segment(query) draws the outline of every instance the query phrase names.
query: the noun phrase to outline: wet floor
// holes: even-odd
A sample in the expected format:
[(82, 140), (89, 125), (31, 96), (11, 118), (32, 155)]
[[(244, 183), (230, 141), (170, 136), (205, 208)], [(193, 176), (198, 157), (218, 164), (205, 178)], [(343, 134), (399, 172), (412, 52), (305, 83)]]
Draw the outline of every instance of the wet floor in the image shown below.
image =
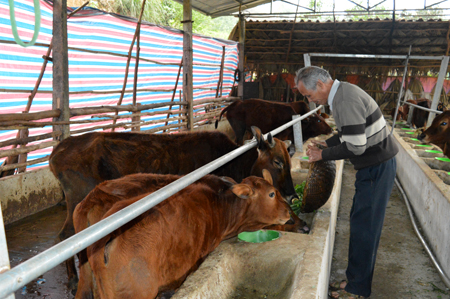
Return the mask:
[[(11, 268), (44, 251), (57, 243), (58, 241), (57, 235), (63, 224), (67, 214), (65, 206), (58, 205), (56, 206), (7, 226), (5, 228)], [(45, 273), (22, 288), (15, 292), (15, 299), (28, 298), (48, 298), (61, 299), (74, 298), (66, 286), (67, 278), (66, 272), (64, 264), (61, 264)]]

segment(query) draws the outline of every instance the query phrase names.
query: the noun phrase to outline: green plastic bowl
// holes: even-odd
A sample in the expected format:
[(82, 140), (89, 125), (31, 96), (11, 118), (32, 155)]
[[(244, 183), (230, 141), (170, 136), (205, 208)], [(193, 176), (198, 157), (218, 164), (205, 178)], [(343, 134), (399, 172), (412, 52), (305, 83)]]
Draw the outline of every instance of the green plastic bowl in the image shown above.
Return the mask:
[(435, 157), (435, 159), (441, 161), (446, 162), (450, 162), (450, 159), (445, 157)]
[(414, 132), (405, 132), (406, 134), (410, 134), (411, 135), (416, 133)]
[(309, 157), (307, 156), (303, 156), (302, 159), (307, 160), (309, 160)]
[(425, 147), (432, 147), (432, 145), (422, 144), (417, 144), (414, 146)]
[(400, 128), (403, 130), (412, 130), (414, 129), (408, 128)]
[(437, 150), (425, 150), (425, 152), (431, 153), (442, 154), (442, 152)]
[(260, 231), (250, 232), (243, 232), (239, 234), (238, 235), (238, 239), (246, 242), (255, 243), (260, 243), (275, 240), (279, 238), (281, 234), (277, 231), (269, 230), (258, 230)]
[(416, 138), (409, 138), (413, 141), (420, 141)]

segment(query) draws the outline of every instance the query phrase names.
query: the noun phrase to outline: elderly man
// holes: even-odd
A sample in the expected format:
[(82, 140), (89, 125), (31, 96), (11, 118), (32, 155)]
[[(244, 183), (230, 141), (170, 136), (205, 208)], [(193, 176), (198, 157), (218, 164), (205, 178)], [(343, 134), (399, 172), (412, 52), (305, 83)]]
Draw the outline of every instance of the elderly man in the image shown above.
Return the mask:
[[(299, 91), (303, 95), (311, 102), (322, 105), (329, 105), (336, 123), (338, 133), (324, 142), (316, 142), (308, 147), (307, 152), (310, 162), (321, 160), (332, 160), (349, 159), (356, 170), (355, 193), (350, 214), (350, 235), (348, 265), (346, 272), (347, 280), (330, 285), (332, 291), (329, 295), (334, 298), (366, 298), (370, 296), (375, 260), (385, 215), (385, 211), (392, 189), (396, 172), (396, 163), (395, 156), (398, 151), (397, 145), (386, 127), (386, 123), (381, 111), (376, 103), (367, 93), (357, 86), (349, 83), (333, 80), (327, 71), (318, 67), (311, 66), (300, 69), (296, 74), (295, 82)], [(326, 147), (322, 150), (317, 147), (319, 143)]]

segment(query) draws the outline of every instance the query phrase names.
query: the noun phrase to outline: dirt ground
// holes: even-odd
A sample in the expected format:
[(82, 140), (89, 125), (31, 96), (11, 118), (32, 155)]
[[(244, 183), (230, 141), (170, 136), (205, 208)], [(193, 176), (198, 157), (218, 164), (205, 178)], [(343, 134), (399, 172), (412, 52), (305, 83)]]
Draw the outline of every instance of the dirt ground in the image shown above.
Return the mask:
[[(402, 298), (439, 299), (450, 298), (450, 293), (441, 280), (430, 259), (416, 235), (408, 215), (407, 209), (399, 189), (395, 185), (388, 205), (375, 267), (371, 299)], [(347, 265), (349, 234), (349, 216), (354, 193), (355, 171), (352, 165), (346, 161), (344, 166), (343, 179), (337, 225), (330, 281), (339, 281), (345, 278), (345, 272)]]

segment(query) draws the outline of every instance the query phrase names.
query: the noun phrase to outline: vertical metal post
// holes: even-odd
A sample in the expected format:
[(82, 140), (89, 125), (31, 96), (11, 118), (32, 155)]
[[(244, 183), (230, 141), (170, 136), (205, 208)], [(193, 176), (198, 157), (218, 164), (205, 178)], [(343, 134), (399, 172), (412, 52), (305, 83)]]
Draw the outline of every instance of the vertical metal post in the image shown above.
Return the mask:
[(390, 135), (391, 134), (393, 134), (395, 128), (397, 113), (398, 115), (398, 111), (400, 104), (400, 102), (403, 94), (403, 87), (405, 83), (405, 81), (408, 65), (410, 55), (412, 47), (410, 44), (409, 50), (405, 63), (404, 71), (401, 84), (397, 102), (394, 114), (393, 122)]
[(238, 84), (238, 97), (242, 97), (240, 98), (243, 99), (244, 91), (244, 84), (245, 78), (244, 69), (245, 53), (244, 55), (245, 41), (245, 21), (244, 17), (241, 13), (239, 16), (239, 78), (240, 80)]
[[(69, 100), (68, 66), (67, 24), (67, 0), (55, 0), (53, 4), (53, 105), (52, 103), (53, 109), (60, 109), (61, 113), (59, 117), (54, 119), (54, 121), (70, 121)], [(70, 125), (58, 125), (53, 127), (53, 131), (57, 131), (60, 130), (62, 132), (61, 139), (62, 140), (70, 136)]]
[[(309, 53), (305, 53), (304, 55), (303, 53), (304, 59), (304, 63), (305, 67), (311, 66), (311, 60), (310, 62), (311, 57)], [(312, 102), (309, 102), (309, 104), (310, 110), (314, 110), (316, 108), (316, 104)]]
[[(299, 121), (293, 125), (294, 140), (295, 150), (297, 152), (303, 152), (303, 141), (302, 136), (301, 121)], [(292, 118), (293, 120), (298, 118), (302, 116), (300, 115), (293, 115)]]
[(188, 115), (187, 126), (188, 130), (192, 131), (194, 126), (193, 121), (193, 51), (192, 44), (193, 46), (192, 37), (192, 15), (191, 0), (184, 0), (183, 3), (183, 65), (183, 100), (188, 102)]
[[(431, 109), (436, 110), (437, 108), (441, 93), (443, 85), (444, 80), (446, 75), (449, 61), (449, 56), (444, 56), (441, 62), (440, 70), (436, 84), (432, 102), (431, 107)], [(431, 124), (436, 114), (431, 112), (430, 111), (426, 126), (429, 127)]]
[(413, 110), (416, 108), (412, 106), (411, 107), (410, 105), (408, 114), (407, 123), (410, 127), (411, 126), (412, 120)]
[[(9, 270), (10, 270), (9, 256), (7, 247), (6, 236), (4, 227), (4, 223), (2, 213), (1, 204), (0, 206), (0, 273), (3, 273)], [(4, 298), (7, 299), (14, 299), (15, 297), (14, 293), (12, 293), (6, 297)]]

